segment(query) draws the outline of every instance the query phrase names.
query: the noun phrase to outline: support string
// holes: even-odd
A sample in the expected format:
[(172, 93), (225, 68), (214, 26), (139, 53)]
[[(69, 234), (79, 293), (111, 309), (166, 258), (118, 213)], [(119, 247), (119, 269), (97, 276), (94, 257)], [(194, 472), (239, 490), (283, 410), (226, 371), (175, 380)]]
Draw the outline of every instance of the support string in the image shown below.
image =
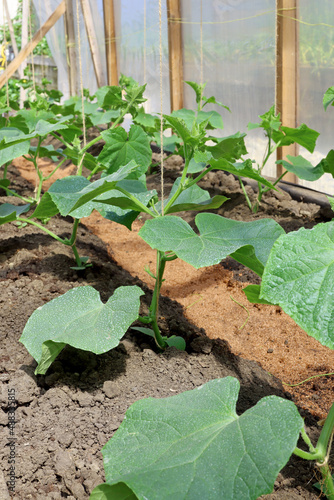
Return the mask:
[(159, 44), (160, 66), (160, 145), (161, 149), (160, 154), (161, 176), (161, 214), (164, 215), (164, 188), (163, 165), (163, 87), (162, 56), (162, 5), (161, 0), (159, 0)]
[[(84, 148), (86, 145), (86, 127), (84, 107), (84, 103), (83, 80), (82, 62), (81, 51), (81, 44), (80, 25), (79, 8), (79, 4), (78, 0), (76, 0), (76, 6), (77, 26), (78, 48), (79, 69), (80, 81), (81, 102), (82, 106), (83, 133), (83, 142)], [(78, 166), (78, 171), (81, 167), (81, 162)], [(81, 160), (83, 161), (83, 156)]]

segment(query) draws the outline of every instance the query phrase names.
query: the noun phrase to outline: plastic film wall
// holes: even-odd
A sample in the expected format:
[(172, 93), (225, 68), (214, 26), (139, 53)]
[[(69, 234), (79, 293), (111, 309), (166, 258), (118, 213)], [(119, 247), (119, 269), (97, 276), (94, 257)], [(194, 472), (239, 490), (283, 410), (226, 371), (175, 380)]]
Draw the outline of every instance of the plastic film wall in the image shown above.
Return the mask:
[[(207, 82), (205, 96), (213, 95), (231, 109), (231, 113), (221, 108), (224, 124), (222, 135), (230, 135), (238, 131), (247, 132), (248, 122), (256, 122), (259, 115), (267, 111), (275, 103), (275, 16), (276, 0), (181, 0), (181, 14), (183, 49), (184, 81)], [(304, 123), (321, 133), (314, 154), (307, 153), (300, 148), (300, 153), (307, 157), (314, 165), (332, 149), (332, 126), (334, 118), (334, 111), (331, 107), (325, 113), (322, 104), (322, 96), (329, 86), (334, 85), (334, 12), (332, 0), (300, 0), (298, 25), (299, 33), (299, 69), (298, 105), (297, 125)], [(114, 0), (118, 72), (132, 77), (140, 83), (147, 83), (146, 96), (148, 100), (146, 111), (151, 113), (160, 112), (160, 87), (159, 16), (157, 0)], [(65, 42), (64, 23), (61, 18), (47, 36), (53, 56), (58, 66), (59, 86), (65, 96), (69, 96)], [(162, 0), (162, 42), (163, 112), (170, 112), (170, 96), (166, 1)], [(83, 65), (84, 85), (93, 93), (97, 86), (83, 19), (80, 15), (81, 51)], [(93, 14), (93, 20), (99, 48), (106, 74), (103, 11), (103, 0), (89, 0)], [(260, 130), (252, 130), (247, 135), (246, 144), (251, 158), (258, 162), (262, 161), (266, 141)], [(33, 0), (42, 24), (58, 5), (60, 0)], [(299, 182), (325, 192), (334, 192), (334, 181), (327, 175), (316, 183)], [(195, 108), (193, 90), (185, 84), (184, 107)], [(275, 158), (264, 172), (268, 175), (276, 175)], [(77, 3), (81, 0), (73, 0), (74, 11)]]
[[(68, 98), (70, 94), (69, 88), (68, 71), (66, 51), (66, 41), (64, 19), (62, 16), (57, 22), (53, 28), (47, 33), (46, 37), (54, 60), (58, 68), (58, 87), (63, 93), (65, 98)], [(92, 94), (97, 90), (97, 84), (83, 17), (81, 11), (81, 5), (80, 0), (73, 0), (74, 20), (74, 24), (76, 35), (76, 49), (79, 50), (78, 42), (77, 19), (77, 3), (79, 8), (80, 44), (80, 51), (82, 63), (83, 84), (84, 88), (88, 88)], [(104, 63), (103, 70), (103, 76), (106, 82), (105, 44), (103, 16), (103, 0), (89, 0), (90, 7), (93, 14), (93, 23), (95, 32), (98, 39), (98, 44), (101, 59)], [(60, 0), (33, 0), (38, 19), (40, 25), (43, 25), (48, 18), (60, 3)]]
[[(334, 10), (332, 0), (304, 0), (299, 2), (300, 17), (299, 30), (299, 96), (298, 119), (299, 123), (304, 123), (321, 133), (317, 141), (315, 152), (311, 154), (301, 148), (299, 152), (315, 165), (334, 147), (333, 133), (334, 121), (334, 108), (330, 106), (325, 113), (322, 104), (323, 94), (329, 87), (334, 85)], [(299, 181), (301, 184), (326, 193), (334, 194), (334, 180), (330, 174), (326, 174), (316, 182)]]
[[(229, 107), (232, 112), (222, 111), (224, 123), (224, 135), (231, 135), (238, 131), (246, 133), (248, 122), (257, 122), (259, 114), (263, 114), (274, 104), (275, 88), (275, 0), (215, 0), (208, 2), (202, 1), (202, 10), (200, 0), (182, 0), (182, 19), (184, 54), (184, 79), (199, 81), (201, 73), (201, 23), (202, 25), (202, 39), (203, 63), (202, 68), (203, 82), (207, 82), (205, 96), (215, 95), (216, 99)], [(246, 141), (250, 156), (258, 161), (262, 160), (265, 144), (264, 138), (257, 131), (252, 131)], [(195, 104), (193, 91), (186, 85), (185, 94), (185, 106), (193, 108)]]

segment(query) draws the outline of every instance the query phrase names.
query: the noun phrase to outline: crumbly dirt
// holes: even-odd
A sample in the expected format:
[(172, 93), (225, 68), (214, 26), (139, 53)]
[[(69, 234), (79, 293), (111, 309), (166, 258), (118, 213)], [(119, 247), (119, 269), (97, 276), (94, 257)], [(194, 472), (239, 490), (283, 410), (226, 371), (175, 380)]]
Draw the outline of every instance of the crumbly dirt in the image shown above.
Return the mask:
[[(154, 253), (137, 235), (144, 219), (135, 223), (132, 232), (123, 227), (104, 220), (96, 213), (83, 220), (78, 239), (80, 254), (90, 256), (93, 267), (81, 273), (70, 269), (73, 264), (72, 251), (33, 227), (18, 228), (13, 222), (1, 227), (0, 255), (1, 325), (0, 379), (2, 384), (0, 422), (3, 429), (0, 438), (3, 479), (0, 473), (0, 498), (6, 498), (5, 482), (8, 478), (8, 389), (14, 388), (17, 397), (16, 424), (16, 492), (13, 499), (85, 499), (96, 485), (104, 481), (101, 449), (117, 429), (127, 408), (136, 400), (145, 397), (165, 397), (196, 387), (209, 380), (228, 375), (236, 376), (242, 384), (238, 412), (243, 412), (264, 396), (274, 394), (293, 400), (299, 407), (314, 441), (319, 433), (316, 421), (326, 415), (333, 400), (334, 377), (320, 377), (295, 388), (283, 386), (281, 382), (293, 384), (313, 375), (333, 371), (333, 353), (308, 336), (278, 307), (250, 305), (241, 291), (245, 284), (256, 281), (256, 276), (229, 259), (207, 269), (195, 270), (178, 259), (166, 267), (166, 282), (162, 290), (160, 325), (164, 333), (184, 336), (187, 342), (187, 353), (171, 349), (159, 354), (148, 339), (129, 331), (118, 348), (99, 356), (67, 347), (52, 365), (45, 376), (34, 376), (36, 363), (18, 341), (27, 320), (35, 309), (73, 287), (90, 284), (98, 290), (105, 302), (118, 286), (137, 284), (147, 293), (142, 302), (143, 313), (147, 310), (153, 281), (143, 269), (148, 263), (153, 271), (156, 263)], [(294, 202), (286, 193), (270, 194), (266, 197), (257, 217), (273, 217), (287, 230), (308, 227), (329, 216), (319, 205)], [(273, 493), (262, 498), (271, 499), (314, 499), (320, 496), (311, 486), (316, 480), (314, 466), (294, 457), (278, 476)], [(224, 194), (231, 198), (218, 212), (225, 216), (239, 220), (251, 220), (252, 216), (247, 208), (238, 185), (232, 176), (215, 171), (202, 184), (213, 194)], [(34, 178), (23, 159), (16, 163), (21, 175), (12, 167), (11, 173), (16, 191), (28, 195), (32, 188), (23, 178)], [(165, 186), (167, 192), (179, 172), (181, 160), (175, 159), (166, 163)], [(70, 235), (71, 219), (54, 218), (49, 224), (50, 229), (60, 235)], [(159, 190), (160, 173), (149, 176), (149, 186)], [(193, 223), (194, 214), (189, 213), (186, 219)], [(45, 170), (53, 168), (45, 161)], [(1, 202), (13, 200), (1, 197)]]

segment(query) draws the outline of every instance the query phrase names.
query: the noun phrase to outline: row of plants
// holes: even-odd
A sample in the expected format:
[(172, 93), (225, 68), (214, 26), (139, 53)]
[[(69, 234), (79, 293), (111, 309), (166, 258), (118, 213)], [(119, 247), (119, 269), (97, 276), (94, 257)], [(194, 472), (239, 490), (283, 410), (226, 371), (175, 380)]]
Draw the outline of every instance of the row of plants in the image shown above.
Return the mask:
[[(169, 261), (180, 258), (197, 268), (211, 266), (230, 256), (262, 277), (261, 285), (249, 285), (244, 291), (251, 302), (280, 305), (307, 333), (329, 348), (334, 349), (332, 264), (334, 248), (334, 223), (330, 222), (288, 234), (273, 220), (261, 219), (247, 223), (227, 219), (213, 213), (199, 213), (196, 218), (197, 233), (177, 213), (191, 210), (200, 212), (217, 209), (228, 199), (223, 196), (211, 196), (197, 184), (211, 170), (223, 170), (238, 176), (243, 187), (243, 177), (255, 179), (259, 185), (258, 200), (249, 208), (257, 210), (264, 192), (276, 188), (279, 179), (272, 183), (263, 177), (262, 169), (277, 147), (296, 143), (313, 152), (319, 134), (304, 124), (297, 128), (283, 127), (273, 108), (260, 117), (260, 123), (249, 125), (249, 129), (261, 126), (267, 138), (267, 147), (262, 164), (257, 165), (248, 158), (243, 133), (221, 138), (211, 135), (213, 130), (223, 128), (222, 116), (216, 111), (205, 111), (208, 104), (227, 108), (213, 97), (203, 96), (205, 86), (188, 82), (196, 93), (197, 111), (182, 109), (162, 117), (164, 130), (172, 129), (174, 135), (164, 138), (164, 149), (184, 157), (184, 167), (166, 199), (159, 200), (156, 191), (147, 189), (146, 176), (152, 161), (150, 142), (160, 143), (160, 117), (144, 113), (144, 88), (129, 78), (122, 77), (119, 86), (101, 88), (91, 97), (87, 92), (83, 103), (77, 96), (61, 104), (61, 94), (43, 87), (25, 104), (27, 109), (15, 109), (15, 103), (2, 107), (0, 122), (0, 161), (3, 171), (0, 185), (8, 194), (16, 196), (25, 203), (18, 206), (7, 203), (0, 205), (0, 223), (33, 224), (73, 250), (78, 270), (88, 266), (87, 258), (80, 256), (76, 247), (76, 234), (81, 219), (96, 210), (104, 217), (130, 228), (141, 212), (149, 216), (138, 234), (157, 252), (156, 272), (146, 269), (156, 282), (147, 316), (139, 315), (140, 297), (145, 293), (137, 286), (119, 287), (104, 305), (97, 291), (91, 286), (77, 287), (37, 309), (27, 322), (20, 340), (37, 362), (36, 374), (44, 374), (66, 345), (100, 354), (116, 347), (130, 326), (152, 337), (160, 351), (171, 346), (186, 349), (184, 338), (162, 336), (159, 326), (159, 298), (165, 268)], [(91, 499), (160, 498), (200, 498), (253, 499), (272, 491), (277, 475), (293, 453), (307, 460), (316, 460), (323, 476), (321, 487), (330, 500), (334, 498), (334, 488), (328, 465), (328, 457), (334, 425), (334, 408), (330, 411), (316, 446), (312, 445), (296, 407), (292, 402), (273, 396), (263, 400), (239, 417), (235, 409), (239, 387), (237, 379), (228, 378), (212, 381), (197, 389), (167, 399), (138, 401), (128, 411), (120, 428), (103, 449), (107, 483), (99, 486), (92, 492)], [(35, 168), (38, 181), (37, 189), (30, 198), (23, 198), (11, 187), (7, 174), (8, 165), (18, 156), (24, 156)], [(288, 158), (283, 164), (286, 169), (307, 180), (315, 180), (326, 172), (334, 173), (333, 150), (315, 167), (301, 156)], [(45, 179), (39, 167), (39, 160), (42, 156), (56, 161), (51, 177), (68, 159), (77, 166), (77, 173), (54, 182), (46, 193), (42, 194), (42, 184)], [(63, 239), (48, 229), (47, 221), (58, 215), (73, 217), (73, 231), (68, 239)], [(82, 136), (83, 118), (87, 127), (100, 127), (100, 134), (85, 145)], [(324, 109), (334, 102), (334, 87), (325, 92)], [(88, 151), (99, 141), (105, 141), (101, 151), (96, 157)], [(63, 145), (57, 149), (44, 143), (51, 135)], [(129, 132), (121, 125), (128, 112), (133, 119)], [(308, 451), (296, 446), (300, 435)]]

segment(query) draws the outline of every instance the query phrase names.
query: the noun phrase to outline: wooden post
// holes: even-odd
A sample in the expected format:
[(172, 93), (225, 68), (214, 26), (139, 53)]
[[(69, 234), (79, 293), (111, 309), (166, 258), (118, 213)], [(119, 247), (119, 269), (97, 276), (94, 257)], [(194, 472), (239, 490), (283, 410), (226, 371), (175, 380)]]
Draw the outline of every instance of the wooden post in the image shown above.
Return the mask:
[(168, 32), (169, 60), (170, 82), (171, 111), (183, 108), (184, 97), (183, 90), (183, 53), (182, 40), (181, 13), (181, 9), (180, 0), (167, 0)]
[[(277, 32), (276, 49), (276, 113), (281, 113), (282, 126), (294, 127), (298, 126), (298, 100), (299, 74), (298, 49), (299, 43), (298, 22), (294, 19), (298, 19), (298, 0), (276, 0), (276, 28)], [(285, 146), (277, 149), (277, 160), (283, 159), (288, 154), (294, 156), (298, 155), (298, 145), (294, 144), (289, 146)], [(298, 179), (295, 175), (289, 172), (284, 176), (284, 180), (290, 182), (297, 183)], [(285, 171), (282, 165), (277, 165), (277, 174), (280, 175)]]
[(17, 57), (12, 61), (4, 72), (0, 76), (0, 89), (5, 84), (8, 79), (12, 76), (21, 64), (30, 54), (38, 44), (45, 35), (54, 25), (65, 12), (65, 0), (62, 0), (58, 7), (43, 25), (36, 33), (30, 42), (25, 45), (21, 50)]
[(82, 11), (84, 19), (86, 30), (87, 35), (90, 47), (93, 64), (98, 87), (106, 85), (106, 82), (103, 75), (102, 61), (101, 61), (99, 49), (96, 35), (92, 19), (93, 19), (93, 14), (90, 7), (88, 0), (81, 0)]
[[(11, 43), (13, 48), (13, 50), (15, 57), (18, 55), (18, 49), (14, 32), (13, 26), (8, 7), (7, 0), (3, 0), (4, 6), (5, 11), (8, 25), (11, 39)], [(19, 73), (21, 79), (23, 76), (23, 72), (19, 68)]]
[(115, 21), (114, 4), (113, 0), (103, 0), (104, 18), (105, 45), (106, 49), (107, 75), (108, 73), (108, 84), (117, 86), (119, 81), (118, 74), (117, 54), (116, 37)]
[(76, 48), (74, 19), (73, 0), (65, 0), (66, 8), (64, 19), (65, 23), (66, 43), (66, 49), (67, 59), (68, 73), (70, 92), (71, 96), (77, 95), (78, 91), (77, 78), (77, 71)]

